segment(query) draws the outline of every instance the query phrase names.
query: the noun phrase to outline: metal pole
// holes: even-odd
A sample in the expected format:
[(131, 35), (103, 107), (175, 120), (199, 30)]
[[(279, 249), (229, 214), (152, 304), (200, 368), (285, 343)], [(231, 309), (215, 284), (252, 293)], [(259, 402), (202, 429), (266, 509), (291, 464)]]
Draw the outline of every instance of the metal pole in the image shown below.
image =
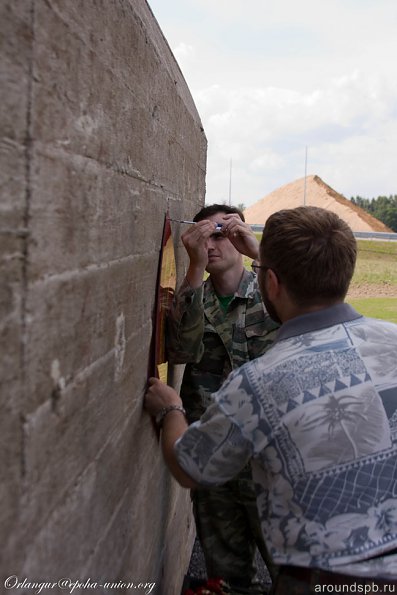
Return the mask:
[(304, 185), (304, 189), (303, 204), (305, 207), (306, 203), (306, 186), (307, 168), (307, 151), (308, 153), (307, 146), (305, 148), (305, 168)]
[(232, 175), (232, 159), (230, 159), (230, 166), (229, 183), (229, 206), (231, 206), (231, 193)]

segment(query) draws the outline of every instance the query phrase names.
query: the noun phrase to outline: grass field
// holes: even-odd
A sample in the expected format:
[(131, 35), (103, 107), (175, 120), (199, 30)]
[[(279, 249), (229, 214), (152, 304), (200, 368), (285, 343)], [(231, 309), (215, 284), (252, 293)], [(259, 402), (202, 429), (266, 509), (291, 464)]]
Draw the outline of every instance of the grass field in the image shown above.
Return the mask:
[(358, 255), (355, 273), (351, 285), (350, 291), (346, 301), (361, 313), (366, 316), (382, 319), (397, 323), (397, 242), (382, 242), (366, 240), (358, 240)]
[(360, 240), (358, 242), (358, 255), (355, 273), (352, 282), (353, 285), (370, 284), (388, 284), (396, 286), (396, 298), (397, 296), (397, 242), (391, 241), (387, 242)]
[[(397, 323), (397, 242), (389, 241), (358, 240), (358, 257), (355, 272), (346, 301), (352, 305), (357, 311), (366, 316), (382, 319)], [(250, 267), (251, 259), (245, 259), (246, 266)], [(257, 236), (259, 241), (262, 235), (258, 233)]]
[(389, 297), (383, 298), (374, 298), (352, 299), (347, 299), (347, 302), (351, 304), (359, 313), (369, 317), (378, 318), (392, 322), (397, 323), (397, 298)]

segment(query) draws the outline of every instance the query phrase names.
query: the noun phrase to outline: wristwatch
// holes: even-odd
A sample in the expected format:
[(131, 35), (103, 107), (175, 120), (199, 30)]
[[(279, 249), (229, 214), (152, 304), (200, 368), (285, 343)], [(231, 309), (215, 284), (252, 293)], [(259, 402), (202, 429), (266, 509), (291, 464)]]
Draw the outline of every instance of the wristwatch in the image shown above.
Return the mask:
[(180, 411), (186, 418), (186, 412), (184, 408), (180, 405), (169, 405), (159, 410), (155, 417), (155, 421), (159, 429), (162, 427), (164, 418), (169, 412), (174, 411)]

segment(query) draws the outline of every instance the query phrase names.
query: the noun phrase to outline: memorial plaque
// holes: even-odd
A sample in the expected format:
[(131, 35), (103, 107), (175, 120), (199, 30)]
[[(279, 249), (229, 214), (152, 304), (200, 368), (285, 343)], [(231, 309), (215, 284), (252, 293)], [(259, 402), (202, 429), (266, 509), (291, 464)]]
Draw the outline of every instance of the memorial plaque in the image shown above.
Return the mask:
[(168, 213), (165, 216), (161, 248), (159, 260), (159, 268), (156, 295), (156, 309), (154, 335), (153, 364), (153, 375), (159, 377), (162, 381), (167, 382), (168, 370), (165, 348), (166, 320), (167, 312), (171, 306), (175, 291), (176, 283), (176, 269), (174, 249), (170, 220)]

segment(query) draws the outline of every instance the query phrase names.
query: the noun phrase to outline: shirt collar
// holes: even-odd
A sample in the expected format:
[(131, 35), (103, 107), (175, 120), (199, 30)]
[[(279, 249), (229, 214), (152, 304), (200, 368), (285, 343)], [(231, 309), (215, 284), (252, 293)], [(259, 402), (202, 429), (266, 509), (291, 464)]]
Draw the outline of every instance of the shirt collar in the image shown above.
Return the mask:
[(257, 286), (255, 282), (255, 274), (252, 272), (244, 268), (243, 274), (241, 278), (239, 286), (235, 293), (235, 297), (246, 298), (250, 297), (253, 293)]
[(279, 341), (303, 334), (354, 320), (363, 317), (353, 307), (346, 303), (338, 303), (338, 304), (310, 313), (298, 316), (282, 324), (276, 336), (276, 341)]

